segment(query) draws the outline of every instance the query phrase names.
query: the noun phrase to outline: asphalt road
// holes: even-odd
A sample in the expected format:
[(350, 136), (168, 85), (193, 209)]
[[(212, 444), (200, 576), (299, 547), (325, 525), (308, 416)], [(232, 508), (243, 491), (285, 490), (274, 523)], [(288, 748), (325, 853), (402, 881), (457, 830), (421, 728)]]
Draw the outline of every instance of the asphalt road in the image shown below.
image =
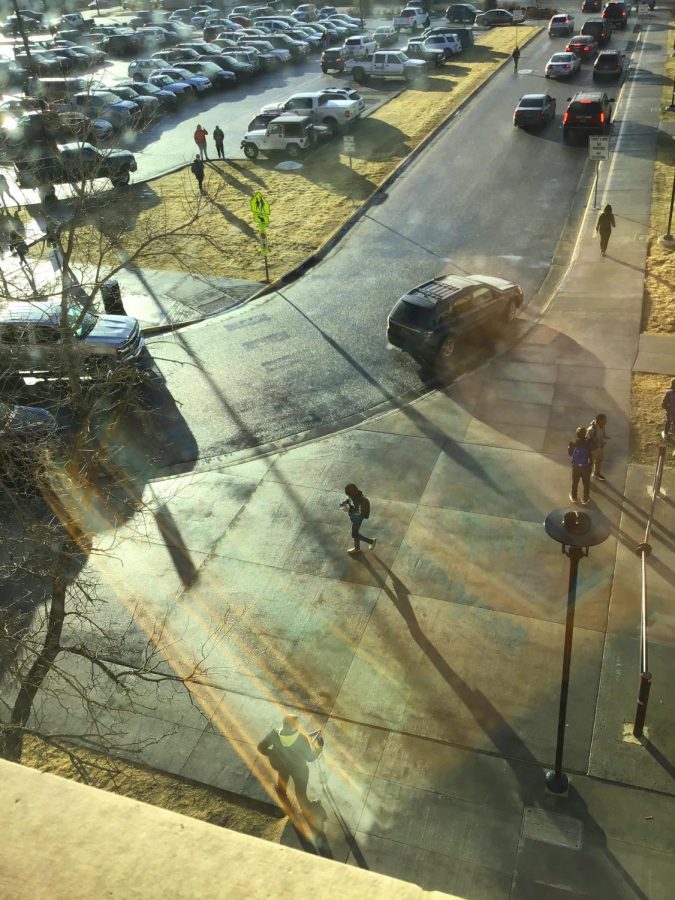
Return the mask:
[[(546, 81), (541, 73), (548, 57), (564, 43), (543, 35), (524, 50), (517, 77), (508, 65), (397, 181), (382, 204), (374, 206), (321, 265), (284, 291), (150, 345), (202, 457), (230, 452), (333, 423), (425, 385), (423, 374), (410, 358), (386, 346), (386, 317), (396, 299), (411, 286), (442, 271), (479, 272), (517, 279), (529, 300), (546, 275), (587, 158), (587, 148), (562, 145), (561, 118), (567, 96), (592, 80), (589, 66), (569, 84)], [(540, 134), (525, 133), (512, 127), (511, 114), (519, 95), (547, 90), (558, 99), (558, 118)], [(615, 45), (624, 46), (624, 35), (614, 37)]]

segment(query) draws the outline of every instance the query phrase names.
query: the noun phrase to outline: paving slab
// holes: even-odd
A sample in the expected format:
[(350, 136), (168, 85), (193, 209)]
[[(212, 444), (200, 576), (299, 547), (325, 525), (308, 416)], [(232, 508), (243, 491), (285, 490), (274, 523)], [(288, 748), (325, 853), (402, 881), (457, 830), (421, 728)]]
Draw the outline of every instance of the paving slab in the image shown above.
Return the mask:
[(670, 334), (643, 334), (639, 338), (638, 354), (633, 367), (633, 372), (642, 372), (666, 375), (672, 377), (675, 370), (675, 336)]

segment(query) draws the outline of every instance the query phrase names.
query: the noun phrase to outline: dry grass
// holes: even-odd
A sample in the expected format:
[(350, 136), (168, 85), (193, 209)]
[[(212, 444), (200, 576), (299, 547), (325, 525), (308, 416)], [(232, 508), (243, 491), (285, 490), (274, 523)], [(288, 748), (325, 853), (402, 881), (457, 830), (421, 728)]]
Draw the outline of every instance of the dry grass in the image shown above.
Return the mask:
[[(653, 185), (649, 243), (643, 303), (642, 328), (643, 332), (673, 334), (675, 330), (675, 253), (658, 242), (658, 237), (666, 233), (675, 165), (675, 141), (665, 131), (659, 131)], [(663, 395), (670, 384), (671, 378), (653, 374), (635, 373), (632, 380), (631, 401), (631, 457), (633, 462), (654, 465), (663, 422), (663, 412), (660, 407)], [(666, 122), (675, 123), (675, 113), (669, 111), (673, 80), (675, 76), (675, 57), (668, 56), (664, 69), (665, 82), (661, 98), (662, 117)], [(675, 35), (675, 28), (670, 28), (668, 46), (672, 46)], [(672, 455), (668, 452), (665, 465), (675, 465)]]
[[(72, 747), (83, 766), (76, 766), (66, 752), (45, 744), (37, 738), (30, 738), (25, 741), (22, 764), (72, 780), (83, 781), (95, 787), (223, 827), (278, 843), (287, 822), (285, 817), (266, 810), (265, 806), (230, 793), (196, 785), (179, 778), (89, 751)], [(83, 767), (88, 777), (83, 777)]]
[[(382, 181), (430, 131), (460, 105), (511, 53), (515, 35), (508, 29), (495, 29), (462, 55), (461, 61), (434, 72), (423, 89), (406, 89), (355, 128), (356, 152), (350, 169), (349, 158), (340, 153), (341, 141), (331, 142), (307, 159), (300, 170), (276, 171), (274, 161), (212, 163), (207, 169), (207, 201), (200, 201), (189, 168), (156, 180), (145, 187), (138, 185), (121, 200), (105, 207), (105, 230), (118, 234), (124, 227), (123, 250), (133, 255), (150, 232), (160, 233), (152, 221), (159, 215), (175, 225), (185, 221), (197, 206), (199, 220), (168, 241), (156, 240), (134, 260), (138, 265), (160, 269), (192, 271), (226, 277), (259, 279), (262, 271), (262, 261), (249, 207), (250, 197), (260, 189), (271, 205), (269, 266), (273, 277), (292, 269), (317, 249), (372, 193)], [(97, 224), (93, 222), (77, 255), (95, 263), (98, 253)], [(541, 29), (519, 28), (519, 43), (524, 43)]]

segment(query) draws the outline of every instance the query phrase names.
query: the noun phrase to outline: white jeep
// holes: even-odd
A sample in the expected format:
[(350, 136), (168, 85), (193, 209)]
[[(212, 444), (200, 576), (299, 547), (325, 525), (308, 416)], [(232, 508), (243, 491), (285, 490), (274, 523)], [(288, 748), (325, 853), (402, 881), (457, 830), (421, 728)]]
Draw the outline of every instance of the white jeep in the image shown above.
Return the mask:
[(296, 159), (305, 152), (315, 146), (320, 137), (328, 137), (330, 133), (329, 129), (323, 126), (313, 124), (310, 117), (285, 114), (270, 121), (265, 129), (248, 131), (241, 143), (241, 147), (247, 159), (255, 160), (261, 152), (267, 156), (281, 155), (292, 159)]

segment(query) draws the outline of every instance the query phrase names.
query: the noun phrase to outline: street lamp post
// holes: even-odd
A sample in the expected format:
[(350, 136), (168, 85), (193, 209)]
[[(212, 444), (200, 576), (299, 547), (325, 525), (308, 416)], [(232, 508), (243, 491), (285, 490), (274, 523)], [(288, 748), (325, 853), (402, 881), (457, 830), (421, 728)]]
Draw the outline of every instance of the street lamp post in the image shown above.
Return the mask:
[(553, 510), (545, 519), (544, 526), (547, 534), (554, 540), (562, 545), (562, 552), (570, 559), (564, 645), (555, 760), (554, 770), (546, 772), (545, 780), (548, 790), (555, 794), (564, 794), (568, 787), (568, 778), (562, 770), (572, 648), (578, 569), (580, 559), (588, 555), (589, 547), (598, 545), (606, 540), (610, 532), (610, 522), (601, 514), (590, 511), (579, 511), (573, 508), (566, 508)]

